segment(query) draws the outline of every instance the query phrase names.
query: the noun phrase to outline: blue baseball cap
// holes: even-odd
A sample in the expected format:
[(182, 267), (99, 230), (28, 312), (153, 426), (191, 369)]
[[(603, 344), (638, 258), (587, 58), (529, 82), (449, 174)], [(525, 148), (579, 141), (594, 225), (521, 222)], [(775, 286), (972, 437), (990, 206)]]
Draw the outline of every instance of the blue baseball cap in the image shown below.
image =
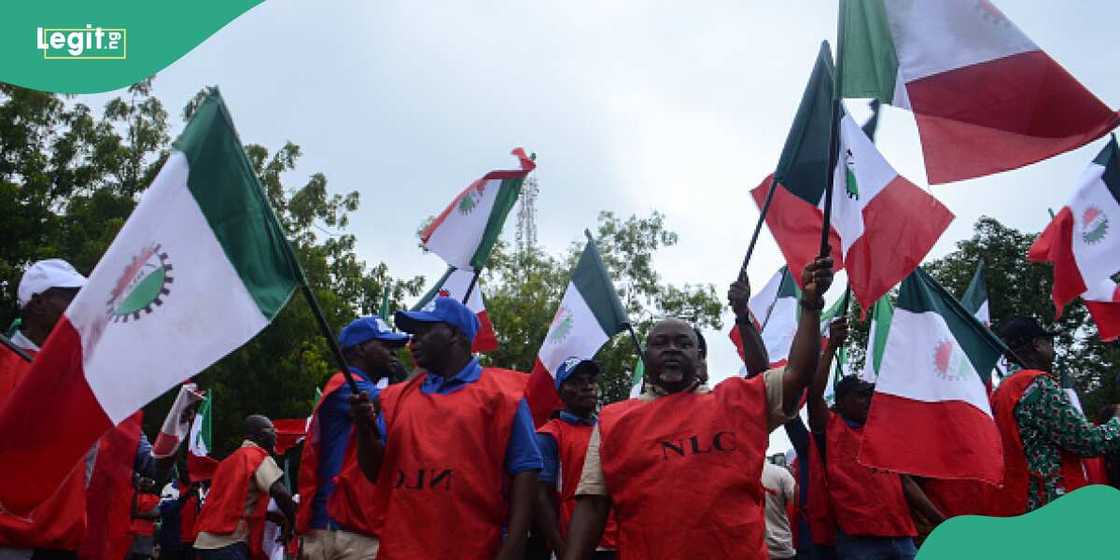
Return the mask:
[(356, 346), (371, 340), (393, 343), (406, 343), (409, 339), (408, 334), (393, 332), (386, 321), (376, 316), (364, 316), (356, 319), (342, 329), (338, 341), (341, 348), (346, 349)]
[(591, 368), (594, 375), (598, 375), (601, 371), (599, 364), (594, 360), (578, 358), (574, 356), (566, 359), (562, 362), (557, 371), (555, 377), (555, 385), (558, 391), (560, 386), (579, 370), (584, 369)]
[(479, 329), (479, 322), (475, 313), (458, 301), (449, 297), (436, 297), (430, 306), (418, 311), (398, 311), (395, 315), (395, 322), (404, 332), (415, 333), (420, 324), (444, 323), (459, 331), (472, 343)]

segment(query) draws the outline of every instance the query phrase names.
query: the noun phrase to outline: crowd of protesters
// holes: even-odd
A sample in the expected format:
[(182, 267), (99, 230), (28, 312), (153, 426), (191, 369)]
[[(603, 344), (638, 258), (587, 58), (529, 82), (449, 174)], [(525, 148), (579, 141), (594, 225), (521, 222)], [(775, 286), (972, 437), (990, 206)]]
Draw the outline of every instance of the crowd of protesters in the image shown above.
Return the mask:
[[(823, 398), (834, 356), (848, 336), (844, 318), (832, 323), (823, 343), (819, 318), (832, 277), (832, 262), (822, 257), (802, 271), (797, 330), (786, 363), (772, 368), (745, 304), (750, 292), (745, 280), (732, 285), (728, 295), (745, 348), (747, 373), (709, 386), (704, 338), (687, 321), (666, 318), (653, 325), (645, 341), (645, 385), (639, 397), (600, 407), (600, 363), (577, 356), (564, 361), (553, 376), (562, 407), (543, 425), (535, 426), (525, 398), (526, 374), (482, 365), (470, 348), (480, 325), (474, 313), (452, 298), (437, 298), (427, 310), (397, 312), (394, 329), (378, 317), (361, 317), (344, 328), (337, 339), (351, 370), (331, 376), (309, 421), (294, 493), (273, 455), (278, 434), (270, 419), (256, 414), (244, 420), (244, 442), (204, 478), (152, 459), (146, 437), (137, 444), (128, 496), (128, 558), (227, 560), (294, 557), (321, 560), (464, 558), (841, 558), (913, 559), (922, 537), (947, 518), (962, 514), (1019, 515), (1040, 507), (1083, 485), (1114, 482), (1120, 448), (1119, 408), (1110, 405), (1093, 424), (1078, 410), (1053, 376), (1053, 333), (1031, 318), (1012, 318), (997, 329), (1021, 368), (991, 392), (993, 415), (1003, 438), (1006, 468), (1003, 486), (926, 479), (871, 469), (855, 460), (875, 385), (852, 375), (837, 382), (832, 404)], [(95, 457), (79, 465), (55, 495), (27, 518), (0, 512), (0, 560), (67, 560), (80, 557), (86, 513), (85, 488)], [(15, 347), (32, 358), (86, 279), (64, 261), (52, 258), (29, 266), (19, 287), (20, 320), (8, 337)], [(7, 349), (0, 356), (0, 404), (29, 370), (23, 357)], [(785, 429), (797, 455), (787, 466), (766, 460), (770, 432)], [(418, 371), (410, 375), (397, 355), (407, 344)]]

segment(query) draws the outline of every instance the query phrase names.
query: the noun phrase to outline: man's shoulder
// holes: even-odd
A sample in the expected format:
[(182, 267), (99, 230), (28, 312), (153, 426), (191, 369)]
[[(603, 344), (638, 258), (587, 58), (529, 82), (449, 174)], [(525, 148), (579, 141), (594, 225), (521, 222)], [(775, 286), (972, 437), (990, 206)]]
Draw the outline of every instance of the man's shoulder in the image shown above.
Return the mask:
[(480, 381), (484, 381), (486, 385), (493, 386), (502, 392), (513, 393), (520, 395), (524, 392), (527, 386), (529, 375), (518, 371), (492, 367), (484, 367), (480, 377)]

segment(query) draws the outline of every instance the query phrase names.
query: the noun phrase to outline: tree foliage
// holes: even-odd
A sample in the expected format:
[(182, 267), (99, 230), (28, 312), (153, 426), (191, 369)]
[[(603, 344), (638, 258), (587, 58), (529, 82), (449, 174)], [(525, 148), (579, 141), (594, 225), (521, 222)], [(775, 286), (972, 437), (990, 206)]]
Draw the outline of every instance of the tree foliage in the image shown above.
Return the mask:
[[(170, 152), (170, 123), (162, 103), (151, 94), (150, 80), (130, 87), (124, 96), (110, 99), (98, 117), (86, 104), (59, 96), (0, 83), (0, 210), (7, 220), (0, 230), (0, 325), (5, 327), (18, 316), (16, 289), (24, 268), (37, 259), (63, 257), (88, 274), (105, 251)], [(394, 279), (385, 263), (369, 266), (356, 255), (354, 235), (344, 233), (351, 214), (359, 209), (359, 193), (333, 194), (323, 173), (314, 173), (301, 183), (292, 183), (301, 153), (298, 145), (289, 142), (273, 152), (260, 145), (246, 144), (247, 154), (299, 258), (329, 324), (339, 328), (359, 314), (377, 312), (385, 286), (391, 286), (391, 302), (398, 308), (421, 292), (422, 278)], [(198, 375), (197, 381), (215, 394), (214, 431), (219, 456), (239, 443), (244, 416), (259, 412), (275, 418), (302, 417), (309, 414), (315, 388), (336, 368), (308, 305), (298, 293), (271, 325), (249, 343)], [(173, 390), (145, 408), (145, 432), (154, 436), (173, 398)], [(201, 93), (188, 102), (182, 114), (186, 121), (201, 98)]]

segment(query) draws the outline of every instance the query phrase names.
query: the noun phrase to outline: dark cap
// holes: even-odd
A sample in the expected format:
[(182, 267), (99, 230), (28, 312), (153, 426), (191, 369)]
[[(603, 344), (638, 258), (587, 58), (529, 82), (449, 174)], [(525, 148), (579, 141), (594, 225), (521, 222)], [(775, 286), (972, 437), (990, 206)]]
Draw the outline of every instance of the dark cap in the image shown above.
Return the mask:
[(837, 401), (850, 393), (872, 392), (876, 384), (860, 379), (858, 375), (849, 375), (840, 379), (835, 386), (834, 390)]
[(557, 389), (574, 374), (581, 371), (589, 373), (595, 376), (599, 375), (601, 371), (600, 365), (596, 361), (588, 359), (583, 359), (576, 357), (571, 357), (562, 362), (557, 371), (555, 378), (555, 385)]
[(1009, 348), (1014, 349), (1024, 347), (1037, 338), (1052, 338), (1060, 333), (1044, 329), (1036, 319), (1032, 317), (1017, 316), (1004, 321), (998, 329), (999, 336)]

